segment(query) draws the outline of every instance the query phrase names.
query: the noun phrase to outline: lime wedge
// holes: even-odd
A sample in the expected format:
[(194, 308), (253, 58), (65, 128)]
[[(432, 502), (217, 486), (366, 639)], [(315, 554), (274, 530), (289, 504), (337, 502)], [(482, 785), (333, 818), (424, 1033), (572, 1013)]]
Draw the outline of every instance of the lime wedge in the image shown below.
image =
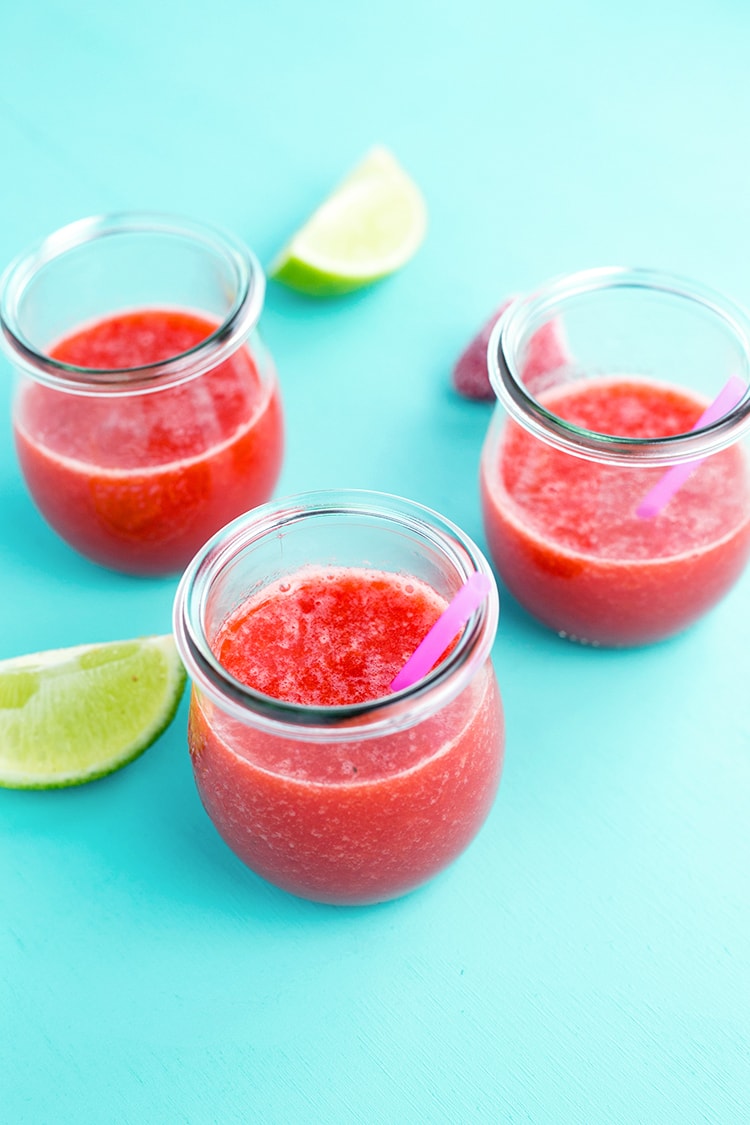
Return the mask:
[(72, 647), (13, 658), (0, 662), (0, 786), (25, 789), (52, 788), (80, 784), (108, 774), (133, 760), (156, 740), (173, 718), (185, 686), (185, 673), (170, 634), (128, 641)]
[(392, 273), (408, 261), (422, 242), (426, 227), (426, 207), (419, 189), (386, 148), (376, 146), (312, 215), (269, 267), (270, 276), (302, 292), (316, 296), (338, 295), (360, 288)]

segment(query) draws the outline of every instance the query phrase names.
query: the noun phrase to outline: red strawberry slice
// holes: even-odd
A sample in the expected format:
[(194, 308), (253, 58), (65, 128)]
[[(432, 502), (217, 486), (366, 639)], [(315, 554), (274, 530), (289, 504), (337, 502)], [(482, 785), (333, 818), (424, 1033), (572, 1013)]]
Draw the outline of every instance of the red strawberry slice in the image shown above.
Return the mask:
[[(456, 391), (467, 398), (490, 401), (496, 397), (490, 382), (487, 359), (487, 350), (490, 336), (497, 320), (514, 299), (510, 298), (504, 301), (460, 355), (453, 368), (452, 381)], [(563, 337), (562, 328), (557, 319), (552, 319), (541, 326), (529, 339), (522, 377), (527, 389), (533, 394), (549, 385), (550, 373), (564, 366), (571, 359)]]
[(526, 389), (534, 396), (560, 381), (561, 374), (560, 370), (570, 363), (571, 356), (565, 340), (562, 326), (557, 317), (543, 324), (529, 339), (522, 374)]
[(495, 393), (490, 383), (487, 360), (487, 350), (490, 336), (495, 324), (500, 316), (511, 303), (514, 298), (509, 298), (504, 301), (489, 320), (484, 325), (478, 335), (474, 337), (459, 357), (454, 366), (452, 376), (453, 385), (457, 392), (467, 398), (492, 401), (495, 397)]

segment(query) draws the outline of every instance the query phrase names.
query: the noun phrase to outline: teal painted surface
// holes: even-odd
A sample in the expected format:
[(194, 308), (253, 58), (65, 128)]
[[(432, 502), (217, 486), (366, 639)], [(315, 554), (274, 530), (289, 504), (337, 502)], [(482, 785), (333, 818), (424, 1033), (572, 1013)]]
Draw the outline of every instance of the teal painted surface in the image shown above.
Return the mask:
[[(750, 575), (690, 634), (645, 651), (614, 653), (576, 649), (543, 632), (504, 596), (495, 661), (508, 716), (507, 766), (497, 803), (479, 839), (450, 871), (405, 901), (378, 908), (340, 911), (294, 900), (255, 879), (224, 847), (199, 806), (185, 748), (185, 711), (151, 751), (123, 772), (79, 790), (44, 794), (0, 792), (0, 1119), (10, 1125), (379, 1123), (743, 1123), (750, 1119), (750, 629)], [(229, 2), (101, 5), (36, 1), (4, 10), (0, 40), (0, 259), (4, 263), (30, 241), (84, 214), (120, 208), (164, 208), (222, 224), (246, 238), (264, 262), (371, 142), (387, 142), (423, 187), (430, 211), (430, 236), (413, 264), (385, 284), (341, 301), (316, 304), (270, 285), (262, 327), (280, 369), (288, 418), (288, 454), (279, 492), (343, 485), (396, 491), (436, 507), (483, 543), (475, 478), (488, 409), (457, 399), (448, 383), (454, 357), (502, 297), (566, 270), (608, 263), (643, 264), (687, 273), (750, 305), (749, 9), (742, 3), (480, 3)], [(3, 597), (0, 655), (168, 629), (175, 583), (118, 578), (78, 559), (45, 527), (25, 494), (9, 440), (10, 372), (3, 361), (0, 388), (0, 580)]]

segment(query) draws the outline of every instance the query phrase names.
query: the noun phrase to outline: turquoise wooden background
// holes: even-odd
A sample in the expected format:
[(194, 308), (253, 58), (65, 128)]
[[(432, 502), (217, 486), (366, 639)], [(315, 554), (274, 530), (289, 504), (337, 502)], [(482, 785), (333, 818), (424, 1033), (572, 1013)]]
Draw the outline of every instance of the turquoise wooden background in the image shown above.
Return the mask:
[[(60, 794), (0, 792), (0, 1119), (11, 1125), (233, 1125), (487, 1123), (740, 1125), (750, 1119), (750, 706), (748, 702), (750, 576), (690, 634), (651, 649), (620, 653), (573, 648), (535, 626), (505, 595), (494, 658), (508, 717), (507, 767), (497, 803), (481, 836), (456, 865), (426, 889), (393, 905), (357, 910), (323, 908), (289, 898), (244, 871), (213, 832), (194, 791), (185, 745), (185, 705), (169, 732), (137, 763), (107, 780)], [(489, 409), (455, 397), (448, 376), (454, 357), (502, 297), (564, 271), (613, 262), (682, 271), (750, 305), (750, 9), (740, 0), (610, 3), (488, 0), (277, 3), (30, 0), (4, 6), (0, 30), (0, 259), (3, 264), (32, 240), (82, 215), (122, 208), (167, 209), (232, 228), (267, 262), (287, 236), (374, 141), (389, 145), (422, 186), (431, 212), (428, 240), (409, 268), (377, 288), (336, 302), (314, 303), (270, 285), (262, 327), (280, 369), (288, 418), (288, 455), (279, 492), (339, 486), (393, 490), (438, 508), (482, 542), (475, 472)], [(175, 582), (119, 578), (80, 560), (44, 527), (23, 490), (9, 436), (10, 370), (0, 364), (0, 590), (0, 658), (31, 650), (168, 630)]]

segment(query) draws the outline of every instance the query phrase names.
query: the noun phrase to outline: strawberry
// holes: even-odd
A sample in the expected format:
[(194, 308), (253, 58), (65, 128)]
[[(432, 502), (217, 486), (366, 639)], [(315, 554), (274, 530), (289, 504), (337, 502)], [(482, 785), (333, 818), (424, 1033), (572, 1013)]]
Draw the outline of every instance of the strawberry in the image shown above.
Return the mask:
[(453, 385), (457, 392), (467, 398), (492, 401), (496, 396), (490, 383), (487, 360), (487, 350), (490, 336), (495, 324), (500, 316), (511, 303), (512, 297), (504, 301), (493, 315), (484, 325), (479, 333), (471, 341), (455, 363), (452, 374)]
[[(460, 355), (453, 368), (452, 380), (455, 390), (466, 398), (490, 401), (496, 398), (489, 377), (487, 354), (490, 335), (500, 316), (511, 303), (513, 298), (504, 301)], [(521, 373), (526, 389), (533, 394), (549, 383), (549, 373), (563, 366), (570, 359), (558, 319), (552, 319), (544, 324), (529, 338), (524, 365)]]

